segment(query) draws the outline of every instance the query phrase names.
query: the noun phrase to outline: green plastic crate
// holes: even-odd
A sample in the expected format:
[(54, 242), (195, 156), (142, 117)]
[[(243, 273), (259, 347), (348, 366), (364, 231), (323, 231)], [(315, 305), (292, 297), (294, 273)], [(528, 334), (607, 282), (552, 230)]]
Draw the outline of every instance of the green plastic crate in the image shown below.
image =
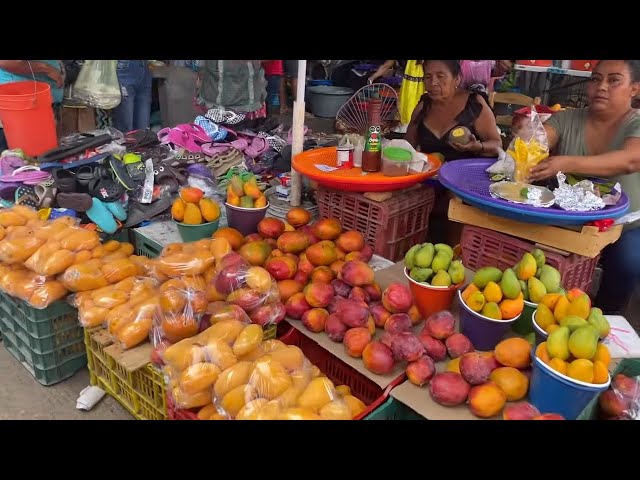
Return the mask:
[(130, 228), (124, 228), (111, 235), (102, 233), (100, 235), (102, 244), (108, 242), (106, 241), (115, 240), (121, 242), (130, 242)]
[[(617, 374), (621, 373), (627, 376), (632, 377), (640, 376), (640, 359), (623, 359), (611, 375), (612, 379)], [(598, 407), (599, 394), (598, 397), (594, 398), (581, 413), (576, 420), (598, 420), (599, 406)]]
[(163, 247), (159, 244), (140, 233), (136, 230), (134, 230), (135, 244), (136, 254), (140, 256), (145, 256), (149, 258), (155, 258), (159, 256), (162, 251)]
[(426, 419), (413, 410), (391, 396), (384, 404), (363, 419), (366, 420), (426, 420)]
[(27, 344), (23, 343), (21, 337), (8, 330), (4, 321), (0, 321), (0, 329), (2, 332), (4, 346), (31, 374), (41, 385), (48, 386), (58, 383), (70, 377), (77, 371), (86, 366), (87, 362), (86, 352), (84, 348), (84, 342), (48, 353), (44, 355), (40, 355), (30, 350)]

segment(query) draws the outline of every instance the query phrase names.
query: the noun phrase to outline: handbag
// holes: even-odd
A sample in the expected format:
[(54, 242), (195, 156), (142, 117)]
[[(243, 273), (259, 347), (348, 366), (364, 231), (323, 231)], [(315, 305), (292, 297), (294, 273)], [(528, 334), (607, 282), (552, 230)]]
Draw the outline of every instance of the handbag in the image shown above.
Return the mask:
[(121, 101), (121, 92), (117, 74), (117, 60), (86, 60), (79, 73), (73, 89), (73, 99), (91, 107), (105, 109), (112, 109), (119, 105)]

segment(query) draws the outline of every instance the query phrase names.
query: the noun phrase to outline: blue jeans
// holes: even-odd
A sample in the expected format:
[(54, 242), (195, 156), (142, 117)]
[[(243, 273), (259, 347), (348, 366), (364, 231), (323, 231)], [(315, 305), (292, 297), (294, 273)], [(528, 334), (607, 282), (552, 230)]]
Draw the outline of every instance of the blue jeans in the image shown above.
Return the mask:
[(600, 261), (603, 271), (601, 285), (594, 306), (601, 308), (605, 314), (623, 314), (634, 291), (640, 280), (640, 250), (638, 246), (640, 242), (640, 227), (624, 232), (618, 241), (605, 248)]
[(280, 106), (280, 87), (283, 77), (280, 75), (266, 75), (265, 78), (267, 82), (267, 91), (266, 104), (269, 106)]
[(152, 77), (146, 62), (142, 60), (118, 60), (117, 67), (117, 74), (121, 89), (122, 97), (121, 103), (113, 110), (113, 126), (122, 132), (150, 128), (150, 114), (152, 98)]

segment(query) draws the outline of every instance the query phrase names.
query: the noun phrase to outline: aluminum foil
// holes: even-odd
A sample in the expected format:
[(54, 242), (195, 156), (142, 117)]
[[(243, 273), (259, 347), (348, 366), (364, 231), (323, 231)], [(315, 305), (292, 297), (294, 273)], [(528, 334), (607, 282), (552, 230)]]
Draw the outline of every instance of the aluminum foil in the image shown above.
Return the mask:
[(557, 205), (564, 210), (569, 211), (583, 212), (587, 211), (600, 210), (605, 207), (605, 202), (595, 192), (594, 186), (592, 182), (588, 180), (583, 180), (572, 186), (566, 182), (566, 177), (562, 172), (558, 172), (557, 177), (559, 187), (554, 190), (555, 200)]

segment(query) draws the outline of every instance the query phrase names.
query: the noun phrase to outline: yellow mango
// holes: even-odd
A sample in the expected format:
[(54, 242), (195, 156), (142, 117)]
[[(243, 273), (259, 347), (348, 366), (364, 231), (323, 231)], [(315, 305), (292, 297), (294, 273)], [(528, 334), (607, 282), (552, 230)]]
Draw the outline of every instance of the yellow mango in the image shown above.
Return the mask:
[(487, 284), (483, 291), (483, 294), (487, 302), (499, 303), (502, 299), (503, 295), (500, 286), (496, 283), (491, 281), (487, 283)]
[(540, 328), (544, 329), (550, 325), (556, 323), (555, 318), (553, 313), (548, 306), (542, 303), (538, 303), (538, 308), (535, 314), (535, 321)]
[(585, 320), (589, 317), (591, 306), (591, 302), (587, 294), (583, 294), (578, 297), (572, 301), (567, 309), (567, 315), (574, 315), (579, 317)]
[(274, 399), (279, 396), (292, 386), (292, 379), (282, 364), (274, 359), (269, 355), (265, 355), (254, 362), (254, 368), (248, 383), (255, 388), (261, 398), (266, 398), (270, 400)]
[(262, 195), (262, 193), (256, 184), (255, 184), (251, 182), (248, 182), (244, 183), (243, 188), (244, 195), (249, 196), (256, 200)]
[(298, 399), (298, 404), (300, 407), (307, 408), (315, 412), (317, 412), (325, 405), (337, 397), (334, 385), (327, 377), (319, 377), (313, 379)]
[(549, 366), (554, 370), (564, 375), (567, 375), (568, 365), (568, 363), (564, 361), (559, 358), (552, 358), (548, 363)]
[(502, 320), (502, 314), (500, 308), (498, 304), (494, 302), (489, 302), (484, 305), (481, 311), (481, 314), (486, 317), (498, 320)]
[(265, 399), (259, 398), (249, 402), (239, 411), (235, 417), (235, 420), (256, 420), (260, 411), (269, 401)]
[(351, 412), (352, 418), (358, 415), (366, 409), (366, 405), (359, 399), (351, 395), (346, 395), (343, 399), (348, 405)]
[(549, 309), (552, 311), (554, 310), (556, 306), (559, 299), (564, 296), (562, 294), (554, 293), (548, 293), (540, 300), (539, 304), (543, 304)]
[(516, 299), (505, 299), (501, 301), (499, 305), (502, 315), (502, 319), (511, 319), (516, 317), (521, 314), (524, 308), (524, 297), (521, 291)]
[(481, 292), (472, 293), (468, 298), (466, 302), (467, 306), (472, 310), (476, 312), (480, 312), (484, 306), (485, 302), (485, 297)]
[(559, 321), (565, 317), (567, 313), (570, 303), (566, 296), (562, 295), (558, 300), (554, 309), (554, 315), (557, 321)]
[(265, 196), (263, 195), (261, 195), (255, 200), (254, 205), (255, 208), (261, 208), (266, 207), (267, 203), (267, 200)]
[(352, 418), (351, 411), (347, 403), (341, 399), (337, 399), (339, 400), (334, 400), (328, 403), (321, 408), (319, 412), (321, 418), (329, 420), (351, 420)]
[(185, 211), (183, 221), (182, 223), (189, 225), (198, 225), (202, 223), (202, 215), (197, 205), (192, 203), (186, 203)]
[(593, 362), (594, 367), (593, 368), (594, 375), (593, 378), (593, 383), (598, 384), (602, 384), (607, 382), (609, 378), (608, 369), (606, 364), (601, 361), (597, 360)]
[(240, 385), (247, 384), (251, 375), (251, 372), (253, 367), (251, 362), (245, 361), (241, 361), (223, 371), (218, 377), (214, 385), (214, 392), (215, 398), (221, 399), (230, 391)]
[(227, 189), (227, 203), (234, 206), (240, 206), (240, 195), (237, 194), (232, 187), (231, 183)]
[(584, 359), (576, 359), (568, 365), (567, 372), (567, 376), (580, 381), (588, 383), (593, 383), (594, 377), (594, 364), (590, 360)]
[(217, 220), (220, 216), (220, 207), (216, 202), (211, 199), (207, 198), (202, 198), (199, 202), (199, 207), (203, 217), (207, 222), (211, 222)]
[(530, 279), (528, 278), (534, 277), (537, 270), (537, 266), (536, 261), (532, 254), (527, 252), (523, 256), (517, 267), (516, 272), (518, 279), (526, 281)]
[(220, 405), (228, 415), (235, 418), (236, 416), (247, 403), (254, 399), (255, 395), (255, 390), (250, 385), (242, 384), (230, 391), (224, 396), (220, 402)]
[(184, 393), (192, 395), (199, 391), (205, 390), (215, 383), (220, 373), (220, 370), (217, 366), (210, 363), (200, 362), (189, 367), (182, 372), (180, 376), (180, 386)]
[(290, 408), (281, 413), (278, 418), (281, 420), (321, 420), (321, 417), (316, 414), (311, 410), (307, 408)]
[(171, 209), (171, 214), (173, 219), (179, 222), (183, 222), (185, 214), (186, 208), (186, 204), (181, 198), (177, 198), (174, 202)]
[(237, 356), (245, 355), (256, 348), (262, 341), (264, 335), (262, 326), (255, 324), (250, 324), (243, 329), (238, 336), (233, 345), (233, 353)]

